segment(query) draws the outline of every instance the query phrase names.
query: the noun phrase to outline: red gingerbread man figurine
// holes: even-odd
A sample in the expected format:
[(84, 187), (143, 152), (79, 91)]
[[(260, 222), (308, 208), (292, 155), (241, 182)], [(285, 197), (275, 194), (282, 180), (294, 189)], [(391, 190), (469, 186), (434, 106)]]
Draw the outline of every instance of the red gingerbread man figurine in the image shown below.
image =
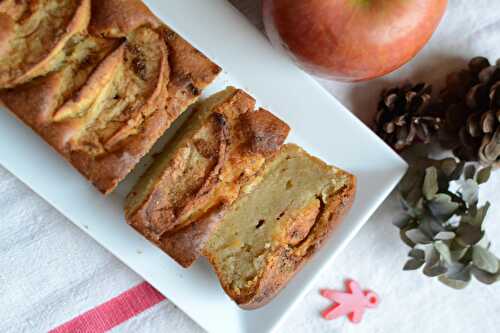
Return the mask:
[(336, 319), (347, 315), (350, 321), (354, 323), (360, 323), (364, 313), (367, 308), (374, 308), (378, 306), (379, 302), (379, 298), (374, 292), (368, 291), (362, 291), (359, 284), (355, 281), (349, 279), (346, 283), (346, 286), (349, 292), (341, 292), (327, 289), (321, 290), (321, 295), (336, 303), (333, 306), (323, 312), (322, 315), (325, 319), (330, 320)]

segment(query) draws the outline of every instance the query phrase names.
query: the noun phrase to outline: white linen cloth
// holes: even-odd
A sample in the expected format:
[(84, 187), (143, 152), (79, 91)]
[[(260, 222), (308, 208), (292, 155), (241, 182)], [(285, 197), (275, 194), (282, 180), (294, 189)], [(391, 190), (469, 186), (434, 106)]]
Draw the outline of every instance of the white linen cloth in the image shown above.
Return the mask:
[[(43, 332), (55, 327), (127, 290), (141, 282), (140, 278), (9, 173), (0, 167), (0, 312), (0, 332)], [(377, 212), (349, 246), (323, 275), (279, 331), (284, 332), (331, 332), (339, 325), (323, 320), (318, 313), (330, 304), (318, 294), (319, 288), (330, 287), (341, 288), (343, 279), (350, 277), (358, 280), (364, 288), (370, 288), (378, 293), (382, 301), (378, 309), (368, 311), (361, 325), (344, 324), (343, 332), (387, 333), (440, 332), (467, 333), (474, 332), (489, 333), (498, 332), (500, 325), (500, 284), (488, 287), (474, 281), (465, 291), (454, 291), (418, 273), (401, 271), (408, 250), (399, 239), (398, 230), (391, 224), (399, 203), (392, 196)], [(408, 65), (391, 75), (368, 83), (354, 84), (343, 84), (321, 81), (327, 89), (363, 119), (368, 120), (373, 116), (380, 89), (408, 79), (432, 82), (437, 90), (443, 86), (445, 73), (464, 66), (467, 58), (477, 55), (489, 56), (492, 61), (500, 57), (500, 0), (451, 0), (447, 14), (438, 31), (425, 49)], [(202, 332), (200, 328), (167, 300), (114, 329), (115, 332)], [(483, 198), (492, 202), (493, 206), (486, 226), (495, 251), (500, 256), (500, 170), (483, 190)], [(260, 2), (255, 0), (231, 0), (260, 27)]]

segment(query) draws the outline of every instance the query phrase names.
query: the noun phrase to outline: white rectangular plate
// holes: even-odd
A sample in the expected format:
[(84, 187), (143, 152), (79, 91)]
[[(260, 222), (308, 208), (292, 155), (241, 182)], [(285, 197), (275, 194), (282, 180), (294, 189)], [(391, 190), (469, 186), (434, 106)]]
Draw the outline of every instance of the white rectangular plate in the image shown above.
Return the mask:
[(326, 267), (354, 236), (399, 181), (406, 169), (406, 164), (366, 127), (315, 81), (273, 49), (262, 34), (225, 0), (150, 0), (145, 1), (156, 14), (179, 33), (223, 67), (224, 73), (205, 94), (220, 90), (229, 84), (248, 90), (261, 105), (271, 110), (291, 125), (293, 131), (288, 141), (297, 143), (326, 161), (354, 173), (358, 179), (358, 191), (355, 204), (349, 215), (334, 233), (325, 246), (305, 268), (275, 300), (260, 310), (241, 311), (223, 292), (207, 264), (202, 260), (188, 270), (182, 269), (167, 256), (144, 239), (125, 223), (122, 210), (124, 198), (134, 180), (143, 169), (146, 162), (120, 186), (116, 193), (107, 198), (103, 197), (38, 137), (6, 111), (0, 112), (0, 163), (126, 264), (142, 276), (209, 332), (266, 332), (275, 330), (294, 306), (308, 290), (321, 270)]

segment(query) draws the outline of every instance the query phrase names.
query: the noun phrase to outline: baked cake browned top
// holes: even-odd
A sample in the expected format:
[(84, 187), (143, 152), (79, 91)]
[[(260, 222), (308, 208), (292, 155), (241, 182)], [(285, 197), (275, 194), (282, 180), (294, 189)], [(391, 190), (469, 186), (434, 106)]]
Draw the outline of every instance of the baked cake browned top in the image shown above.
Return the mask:
[(158, 244), (175, 259), (184, 266), (190, 265), (198, 254), (200, 245), (207, 234), (206, 224), (220, 214), (239, 196), (246, 183), (256, 174), (267, 158), (278, 150), (288, 135), (289, 127), (283, 122), (266, 110), (254, 110), (255, 100), (243, 91), (231, 87), (196, 106), (193, 114), (172, 140), (128, 196), (126, 207), (127, 221), (148, 238)]
[(233, 203), (210, 236), (203, 251), (213, 266), (225, 291), (242, 307), (250, 309), (259, 307), (270, 301), (300, 269), (303, 265), (320, 247), (352, 205), (356, 186), (354, 177), (345, 171), (329, 166), (320, 160), (309, 155), (297, 145), (288, 144), (284, 146), (276, 156), (268, 160), (254, 180), (250, 192)]
[(110, 193), (132, 169), (176, 118), (197, 99), (201, 92), (220, 72), (220, 68), (157, 19), (140, 0), (52, 0), (26, 1), (4, 0), (0, 4), (0, 100), (14, 113), (34, 129), (104, 193)]
[[(196, 105), (193, 113), (127, 197), (125, 210), (127, 222), (183, 266), (188, 267), (201, 255), (206, 256), (214, 268), (226, 293), (244, 308), (256, 308), (267, 303), (320, 247), (352, 204), (356, 186), (354, 177), (311, 156), (296, 145), (283, 145), (290, 130), (287, 124), (265, 109), (255, 109), (255, 100), (242, 90), (231, 87)], [(0, 0), (0, 102), (39, 134), (103, 193), (110, 193), (127, 175), (179, 115), (200, 96), (203, 89), (213, 81), (221, 69), (155, 17), (140, 0)]]

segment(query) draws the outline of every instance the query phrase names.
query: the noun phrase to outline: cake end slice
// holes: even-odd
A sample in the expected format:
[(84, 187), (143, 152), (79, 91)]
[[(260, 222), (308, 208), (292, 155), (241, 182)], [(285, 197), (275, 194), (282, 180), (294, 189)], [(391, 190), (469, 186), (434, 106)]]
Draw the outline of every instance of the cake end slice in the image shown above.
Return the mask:
[(339, 169), (327, 165), (318, 159), (309, 155), (296, 145), (285, 145), (277, 156), (267, 162), (254, 182), (250, 193), (238, 199), (226, 213), (207, 242), (203, 252), (213, 266), (226, 293), (244, 309), (253, 309), (265, 305), (278, 293), (320, 247), (349, 210), (354, 200), (356, 185), (355, 177)]
[[(35, 131), (67, 160), (103, 194), (110, 194), (149, 151), (155, 143), (178, 117), (200, 97), (202, 91), (220, 74), (221, 68), (172, 30), (161, 23), (140, 0), (111, 0), (105, 1), (75, 0), (19, 1), (0, 1), (0, 99), (5, 106)], [(39, 27), (30, 33), (17, 33), (34, 27)], [(41, 45), (33, 40), (47, 41)]]

